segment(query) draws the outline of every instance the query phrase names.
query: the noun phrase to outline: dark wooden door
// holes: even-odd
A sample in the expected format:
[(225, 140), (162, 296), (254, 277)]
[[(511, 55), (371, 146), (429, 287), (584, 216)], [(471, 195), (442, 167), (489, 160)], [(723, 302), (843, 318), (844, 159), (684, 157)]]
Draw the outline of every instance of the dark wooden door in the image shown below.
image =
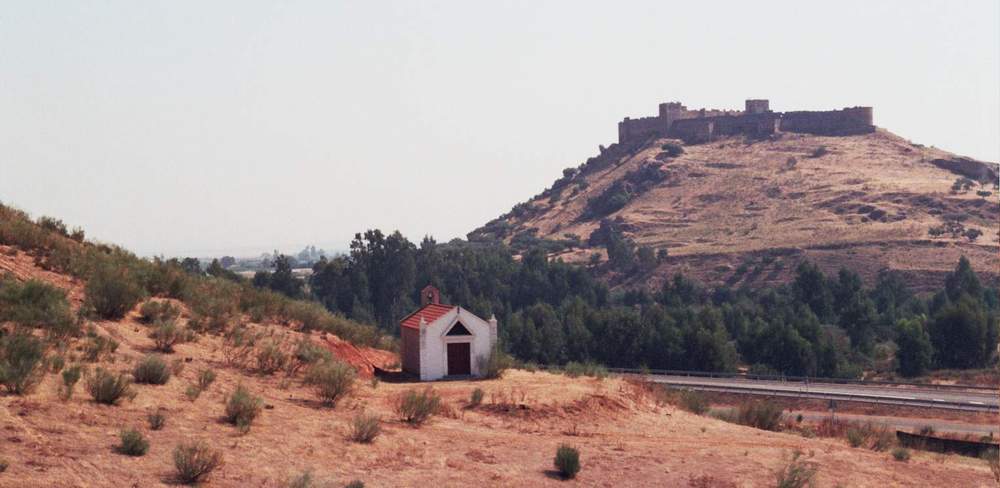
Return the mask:
[(449, 343), (447, 346), (447, 375), (471, 375), (471, 354), (470, 343)]

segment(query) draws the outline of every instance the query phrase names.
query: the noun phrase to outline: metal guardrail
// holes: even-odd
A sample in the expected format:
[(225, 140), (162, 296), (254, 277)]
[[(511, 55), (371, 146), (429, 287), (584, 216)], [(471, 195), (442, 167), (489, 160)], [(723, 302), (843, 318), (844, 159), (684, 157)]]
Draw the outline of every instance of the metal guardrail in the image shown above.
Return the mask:
[[(608, 372), (620, 373), (696, 377), (742, 379), (768, 381), (812, 383), (838, 384), (866, 386), (893, 386), (923, 388), (941, 390), (964, 390), (996, 392), (1000, 391), (1000, 386), (965, 385), (957, 384), (953, 385), (906, 382), (896, 382), (817, 377), (774, 375), (765, 375), (736, 373), (671, 370), (658, 370), (634, 368), (611, 368), (605, 368)], [(539, 369), (563, 369), (563, 366), (539, 365)]]
[(882, 396), (858, 394), (778, 390), (759, 388), (732, 386), (700, 385), (696, 384), (684, 383), (673, 385), (680, 388), (721, 393), (734, 393), (766, 396), (848, 401), (876, 404), (902, 406), (908, 406), (954, 410), (982, 412), (996, 412), (1000, 411), (996, 405), (978, 405), (965, 402), (924, 400), (916, 399), (887, 398)]

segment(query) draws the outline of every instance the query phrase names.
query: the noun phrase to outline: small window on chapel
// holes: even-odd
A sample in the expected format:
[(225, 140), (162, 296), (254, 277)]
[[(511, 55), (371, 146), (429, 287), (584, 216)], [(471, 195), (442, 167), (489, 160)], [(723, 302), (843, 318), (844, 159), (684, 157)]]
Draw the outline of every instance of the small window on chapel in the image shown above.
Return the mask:
[(446, 335), (451, 336), (455, 336), (472, 335), (464, 325), (459, 322), (454, 325), (449, 331)]

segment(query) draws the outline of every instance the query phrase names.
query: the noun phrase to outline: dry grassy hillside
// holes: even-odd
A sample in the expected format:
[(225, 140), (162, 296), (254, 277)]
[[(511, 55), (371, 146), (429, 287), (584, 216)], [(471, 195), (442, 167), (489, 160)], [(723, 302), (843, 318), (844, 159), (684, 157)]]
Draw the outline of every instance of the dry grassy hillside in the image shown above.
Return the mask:
[[(617, 379), (571, 378), (558, 375), (511, 370), (502, 380), (440, 382), (432, 386), (443, 398), (443, 412), (418, 429), (399, 420), (391, 405), (399, 393), (423, 385), (359, 379), (352, 393), (332, 408), (321, 405), (314, 390), (303, 383), (303, 372), (263, 374), (252, 365), (257, 351), (236, 356), (223, 334), (200, 334), (164, 356), (176, 371), (165, 385), (134, 385), (135, 396), (114, 406), (96, 404), (81, 383), (68, 401), (58, 397), (59, 375), (49, 373), (29, 395), (0, 395), (0, 458), (7, 467), (0, 475), (0, 486), (25, 487), (161, 486), (175, 484), (172, 451), (180, 442), (203, 441), (223, 455), (223, 465), (209, 476), (207, 486), (282, 487), (308, 471), (316, 484), (295, 486), (340, 486), (359, 478), (369, 487), (422, 486), (658, 486), (743, 487), (774, 486), (775, 472), (785, 466), (795, 451), (818, 470), (817, 486), (990, 486), (990, 472), (983, 461), (959, 457), (917, 453), (906, 463), (894, 461), (889, 453), (850, 448), (841, 440), (808, 439), (795, 435), (761, 431), (691, 414), (662, 403), (649, 390)], [(99, 366), (115, 372), (129, 372), (154, 346), (136, 308), (119, 321), (93, 321), (93, 335), (115, 339), (119, 348), (92, 361), (85, 359), (88, 336), (65, 339), (66, 364), (79, 361), (92, 371)], [(244, 317), (245, 327), (285, 343), (308, 339), (357, 366), (387, 365), (396, 359), (391, 353), (344, 343), (325, 333), (303, 333), (281, 323), (255, 323)], [(0, 246), (0, 269), (20, 280), (36, 279), (66, 290), (74, 310), (81, 305), (83, 282), (38, 267), (31, 256), (9, 246)], [(264, 399), (262, 412), (245, 434), (223, 421), (224, 400), (240, 384)], [(552, 453), (563, 442), (580, 448), (583, 468), (576, 481), (560, 481), (552, 472)], [(346, 438), (353, 418), (363, 411), (381, 417), (383, 432), (370, 444), (355, 443)], [(146, 455), (132, 458), (116, 451), (121, 428), (137, 427), (150, 442)], [(193, 400), (186, 392), (204, 370), (214, 371), (218, 378)], [(165, 426), (152, 431), (146, 416), (158, 412), (165, 414)], [(470, 394), (478, 388), (485, 392), (481, 406), (469, 407)], [(181, 309), (180, 322), (190, 320), (190, 312), (182, 303), (170, 301)]]
[[(917, 288), (936, 284), (964, 253), (988, 280), (995, 280), (1000, 266), (998, 247), (1000, 221), (995, 166), (972, 162), (943, 151), (916, 145), (883, 130), (867, 135), (834, 138), (785, 133), (771, 140), (747, 142), (740, 138), (684, 147), (684, 154), (669, 158), (662, 145), (680, 142), (661, 139), (631, 148), (614, 146), (582, 166), (578, 174), (559, 181), (557, 190), (550, 190), (469, 236), (500, 236), (510, 243), (524, 233), (546, 239), (582, 238), (583, 246), (561, 254), (566, 260), (585, 261), (601, 246), (587, 245), (588, 238), (604, 217), (613, 221), (638, 244), (668, 250), (671, 257), (653, 273), (652, 281), (680, 270), (708, 282), (761, 284), (784, 281), (800, 260), (809, 258), (830, 272), (847, 265), (869, 278), (882, 267), (906, 271)], [(658, 167), (660, 181), (631, 199), (624, 207), (606, 215), (587, 214), (588, 201), (641, 167)], [(993, 174), (954, 192), (952, 187), (963, 175), (953, 170), (955, 165), (985, 168)]]

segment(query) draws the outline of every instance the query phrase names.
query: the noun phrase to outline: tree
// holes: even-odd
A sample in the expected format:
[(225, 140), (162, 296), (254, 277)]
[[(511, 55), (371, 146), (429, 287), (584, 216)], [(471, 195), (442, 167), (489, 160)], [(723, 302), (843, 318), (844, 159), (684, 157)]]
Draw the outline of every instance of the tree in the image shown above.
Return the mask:
[(303, 282), (299, 278), (295, 277), (292, 271), (292, 262), (290, 257), (282, 254), (277, 256), (273, 262), (274, 271), (270, 273), (260, 271), (255, 274), (253, 280), (254, 287), (268, 288), (292, 298), (301, 298), (303, 295)]
[(792, 285), (793, 295), (797, 301), (807, 304), (815, 315), (822, 320), (829, 320), (833, 314), (833, 297), (824, 275), (815, 264), (808, 262), (802, 262), (796, 270), (796, 277)]
[(957, 301), (963, 293), (968, 295), (975, 300), (981, 299), (983, 294), (983, 288), (970, 263), (966, 257), (962, 255), (954, 271), (947, 276), (945, 280), (945, 290), (950, 301)]
[(931, 342), (935, 352), (935, 362), (940, 368), (966, 368), (981, 367), (985, 365), (996, 346), (996, 326), (988, 326), (986, 313), (981, 304), (968, 295), (963, 294), (958, 301), (946, 304), (933, 318), (929, 332)]
[(930, 338), (924, 326), (924, 322), (922, 318), (901, 319), (897, 324), (897, 341), (898, 348), (897, 355), (900, 374), (907, 377), (912, 377), (921, 375), (931, 367), (934, 353)]

